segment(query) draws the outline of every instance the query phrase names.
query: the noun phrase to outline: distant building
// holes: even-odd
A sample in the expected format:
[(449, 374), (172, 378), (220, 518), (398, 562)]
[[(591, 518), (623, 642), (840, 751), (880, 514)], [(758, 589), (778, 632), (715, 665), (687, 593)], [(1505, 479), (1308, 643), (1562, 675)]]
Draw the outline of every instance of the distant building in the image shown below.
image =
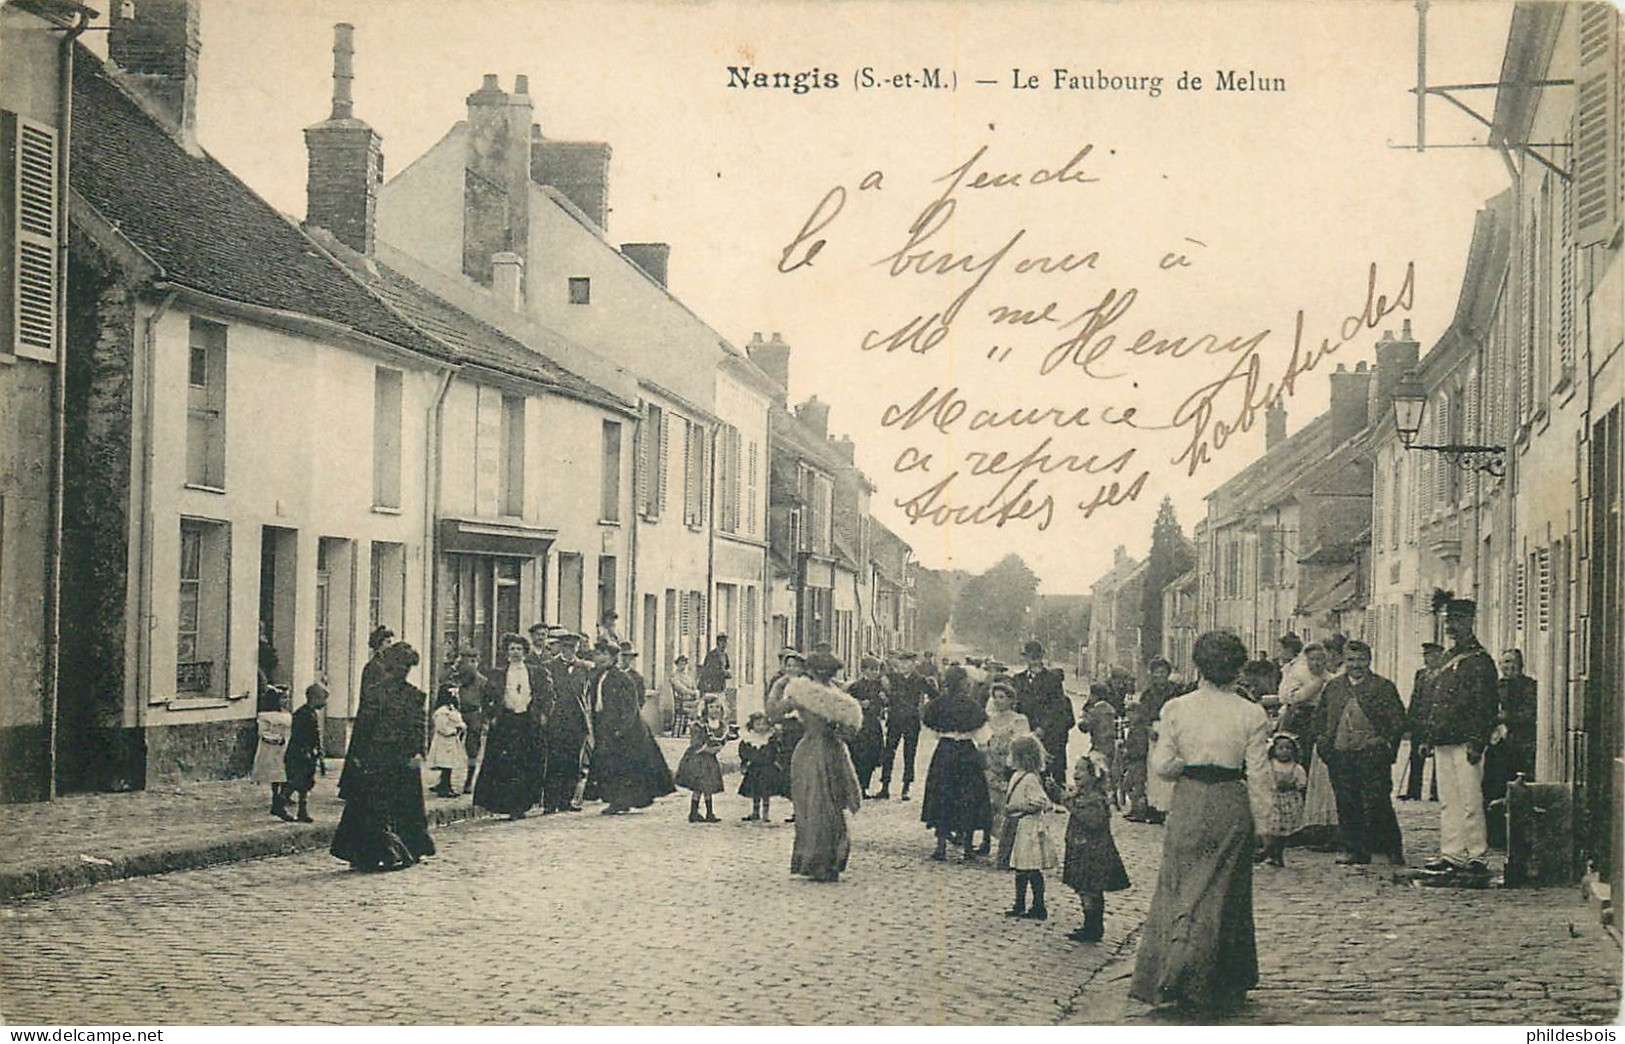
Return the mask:
[(1091, 586), (1091, 610), (1088, 666), (1092, 681), (1103, 681), (1117, 668), (1137, 677), (1141, 671), (1140, 644), (1142, 623), (1144, 580), (1146, 563), (1134, 560), (1120, 544), (1114, 551), (1113, 567)]

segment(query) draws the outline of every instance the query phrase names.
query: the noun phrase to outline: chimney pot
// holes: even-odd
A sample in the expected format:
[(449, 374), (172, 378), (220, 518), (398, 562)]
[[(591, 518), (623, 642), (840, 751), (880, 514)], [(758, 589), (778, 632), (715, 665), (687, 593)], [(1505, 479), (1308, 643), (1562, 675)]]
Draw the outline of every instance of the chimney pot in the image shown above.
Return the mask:
[(345, 22), (334, 25), (333, 105), (329, 119), (304, 131), (308, 157), (306, 223), (329, 230), (343, 244), (365, 255), (373, 251), (378, 184), (382, 181), (383, 160), (380, 137), (364, 122), (354, 118), (351, 98), (353, 42), (353, 26)]
[(1408, 341), (1412, 339), (1412, 321), (1408, 318), (1403, 321), (1402, 334), (1403, 339)]
[(525, 74), (519, 74), (515, 76), (514, 95), (528, 95), (528, 76)]
[(500, 91), (499, 78), (497, 74), (492, 73), (484, 74), (481, 90), (486, 91)]

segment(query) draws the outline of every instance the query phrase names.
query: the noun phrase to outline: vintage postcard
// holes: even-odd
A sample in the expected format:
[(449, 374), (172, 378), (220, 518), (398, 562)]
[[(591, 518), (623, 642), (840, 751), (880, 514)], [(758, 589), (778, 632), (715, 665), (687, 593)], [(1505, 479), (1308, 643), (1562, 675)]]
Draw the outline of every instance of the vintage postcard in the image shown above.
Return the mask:
[(0, 5), (0, 538), (0, 1016), (13, 1025), (127, 1026), (136, 1042), (171, 1026), (626, 1025), (1595, 1025), (1619, 1020), (1622, 759), (1625, 41), (1613, 3), (1436, 0), (619, 2), (557, 0), (5, 0)]

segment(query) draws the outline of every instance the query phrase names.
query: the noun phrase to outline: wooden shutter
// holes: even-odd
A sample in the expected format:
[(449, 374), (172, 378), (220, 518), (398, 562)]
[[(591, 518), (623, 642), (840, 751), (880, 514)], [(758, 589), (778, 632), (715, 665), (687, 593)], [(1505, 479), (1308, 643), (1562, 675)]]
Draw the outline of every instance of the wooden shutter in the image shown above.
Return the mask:
[(1576, 111), (1574, 145), (1574, 174), (1577, 244), (1584, 247), (1609, 241), (1619, 220), (1621, 184), (1619, 72), (1619, 16), (1611, 3), (1583, 3), (1579, 16), (1579, 69), (1576, 78)]
[(1572, 179), (1565, 179), (1562, 183), (1560, 199), (1561, 212), (1558, 218), (1560, 231), (1558, 288), (1559, 292), (1557, 334), (1559, 353), (1559, 380), (1572, 376), (1575, 363), (1575, 222)]
[(646, 518), (650, 513), (651, 472), (654, 462), (653, 447), (657, 444), (652, 427), (652, 407), (646, 404), (638, 428), (636, 446), (635, 468), (636, 472), (635, 487), (636, 510)]
[(669, 418), (663, 408), (658, 406), (650, 406), (657, 431), (657, 442), (655, 448), (657, 459), (654, 471), (655, 481), (654, 497), (651, 515), (657, 519), (663, 515), (667, 497), (669, 461)]
[(0, 112), (0, 137), (3, 141), (3, 161), (0, 167), (7, 212), (6, 221), (12, 228), (11, 285), (6, 288), (10, 306), (4, 319), (10, 320), (2, 350), (21, 356), (49, 362), (55, 360), (58, 318), (57, 279), (59, 219), (57, 135), (55, 129), (25, 119), (10, 112)]

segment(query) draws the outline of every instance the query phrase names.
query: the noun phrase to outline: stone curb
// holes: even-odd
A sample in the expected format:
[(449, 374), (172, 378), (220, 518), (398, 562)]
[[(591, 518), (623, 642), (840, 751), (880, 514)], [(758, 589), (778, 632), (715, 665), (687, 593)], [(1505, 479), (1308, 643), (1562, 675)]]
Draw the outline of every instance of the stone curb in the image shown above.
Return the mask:
[[(297, 854), (329, 847), (337, 821), (314, 824), (270, 824), (246, 828), (242, 832), (213, 841), (174, 846), (156, 845), (90, 861), (82, 857), (67, 859), (56, 857), (26, 870), (0, 871), (0, 904), (44, 897), (88, 888), (107, 882), (201, 868), (254, 859)], [(430, 803), (427, 807), (429, 826), (441, 827), (478, 818), (488, 818), (488, 814), (467, 804), (440, 805)], [(723, 752), (718, 759), (725, 776), (740, 771), (737, 757), (732, 750)]]

